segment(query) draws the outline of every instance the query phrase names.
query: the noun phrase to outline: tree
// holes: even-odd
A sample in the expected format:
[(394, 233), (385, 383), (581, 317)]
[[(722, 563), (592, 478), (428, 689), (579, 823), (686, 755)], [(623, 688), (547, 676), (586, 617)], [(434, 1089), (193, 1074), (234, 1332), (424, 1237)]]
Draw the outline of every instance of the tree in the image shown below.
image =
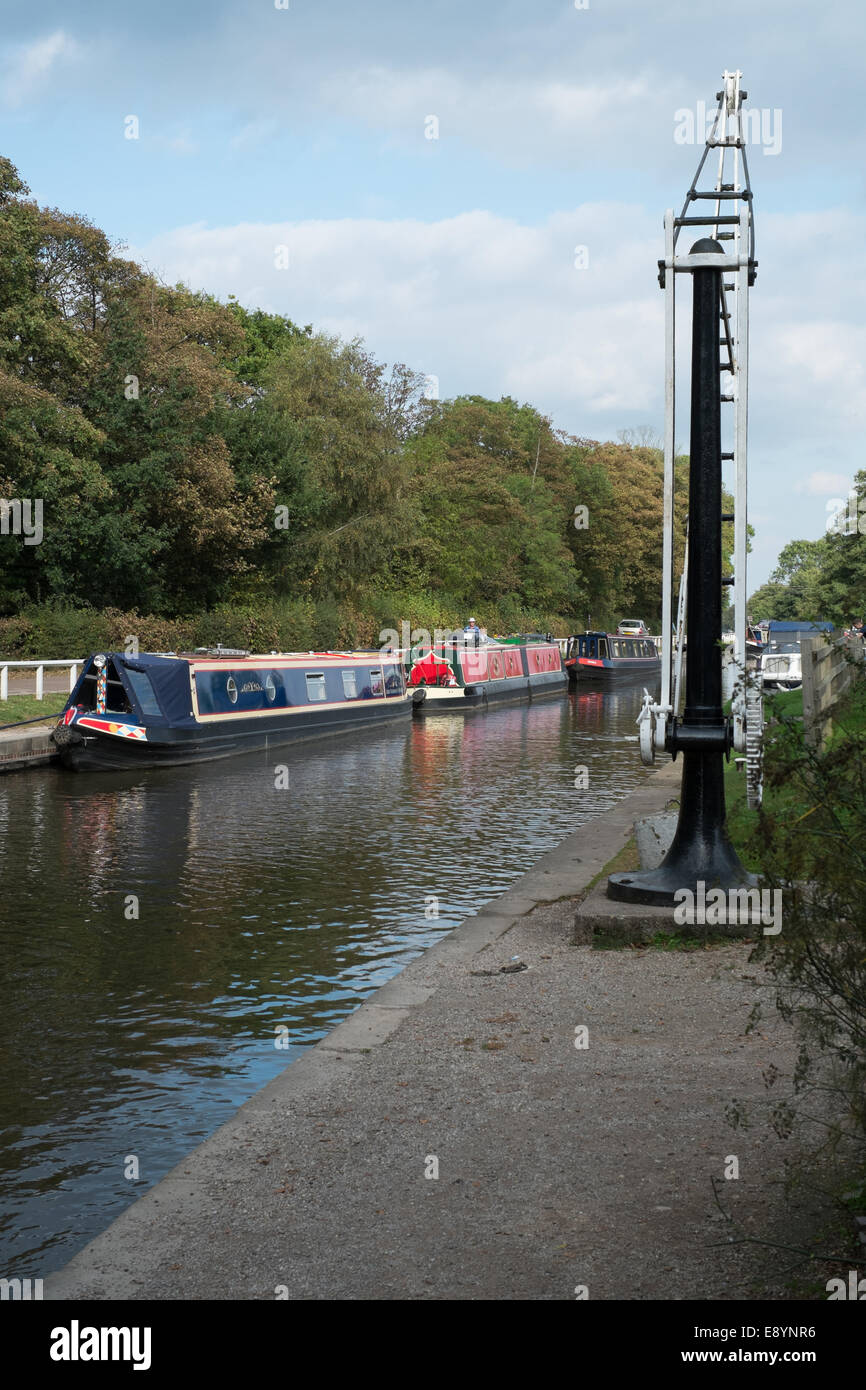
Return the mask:
[(28, 545), (22, 536), (4, 536), (0, 542), (0, 603), (6, 612), (28, 599), (73, 591), (82, 579), (85, 554), (100, 507), (111, 497), (98, 460), (101, 432), (84, 414), (80, 403), (95, 360), (92, 343), (80, 327), (85, 284), (92, 288), (111, 273), (106, 240), (83, 220), (41, 210), (25, 196), (30, 191), (8, 159), (0, 160), (0, 389), (0, 492), (5, 499), (28, 499), (32, 512), (42, 511), (42, 542)]
[(250, 569), (253, 554), (273, 523), (273, 491), (269, 478), (251, 473), (239, 489), (225, 435), (226, 414), (242, 400), (244, 389), (229, 368), (245, 344), (245, 334), (235, 315), (208, 296), (194, 294), (180, 286), (170, 289), (142, 273), (107, 299), (102, 359), (93, 387), (93, 415), (104, 434), (103, 467), (116, 499), (116, 509), (104, 518), (105, 563), (95, 571), (103, 594), (119, 605), (141, 603), (157, 611), (191, 610), (226, 596), (234, 579)]
[(270, 441), (282, 436), (287, 450), (287, 466), (278, 477), (275, 500), (288, 508), (292, 524), (283, 533), (282, 551), (292, 575), (313, 591), (325, 594), (350, 593), (375, 576), (387, 559), (399, 521), (404, 472), (397, 417), (382, 381), (384, 367), (374, 362), (357, 341), (345, 345), (323, 333), (286, 340), (261, 374), (266, 401), (255, 410)]

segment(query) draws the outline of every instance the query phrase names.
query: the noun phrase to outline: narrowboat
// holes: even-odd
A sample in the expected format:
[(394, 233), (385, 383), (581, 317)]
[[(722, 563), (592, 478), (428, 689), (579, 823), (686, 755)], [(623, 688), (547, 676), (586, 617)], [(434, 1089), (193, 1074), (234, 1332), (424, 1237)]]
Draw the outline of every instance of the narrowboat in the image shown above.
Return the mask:
[(411, 703), (399, 658), (376, 651), (287, 653), (254, 656), (246, 652), (215, 649), (186, 655), (103, 653), (90, 656), (51, 736), (64, 766), (79, 771), (170, 766), (217, 758), (409, 717)]
[(570, 679), (576, 681), (617, 681), (631, 678), (645, 680), (660, 676), (661, 659), (652, 637), (635, 637), (603, 632), (586, 632), (569, 638), (564, 664)]
[(762, 647), (761, 671), (763, 689), (768, 690), (791, 690), (800, 688), (803, 680), (801, 641), (811, 637), (829, 639), (833, 633), (833, 626), (830, 622), (788, 621), (773, 621), (769, 623), (767, 644)]
[(567, 688), (567, 677), (557, 642), (542, 636), (524, 634), (509, 638), (494, 639), (474, 644), (457, 637), (416, 654), (408, 666), (407, 681), (416, 715), (462, 712), (486, 708), (492, 704), (558, 694)]

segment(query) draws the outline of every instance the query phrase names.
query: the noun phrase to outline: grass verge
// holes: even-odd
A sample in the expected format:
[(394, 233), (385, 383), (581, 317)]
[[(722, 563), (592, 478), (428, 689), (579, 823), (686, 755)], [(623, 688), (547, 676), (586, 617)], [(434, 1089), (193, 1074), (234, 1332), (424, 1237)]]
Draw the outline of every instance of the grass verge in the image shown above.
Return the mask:
[(0, 727), (38, 718), (43, 719), (47, 723), (52, 723), (59, 717), (67, 697), (62, 694), (47, 694), (41, 701), (36, 699), (35, 695), (12, 695), (5, 701), (0, 701)]

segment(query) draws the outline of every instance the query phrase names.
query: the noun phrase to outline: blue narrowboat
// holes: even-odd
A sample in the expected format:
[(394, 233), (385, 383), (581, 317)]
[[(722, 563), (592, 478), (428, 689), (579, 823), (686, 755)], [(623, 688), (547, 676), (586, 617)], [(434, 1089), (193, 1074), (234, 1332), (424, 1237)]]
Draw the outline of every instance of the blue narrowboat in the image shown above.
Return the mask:
[(626, 680), (631, 678), (645, 680), (660, 676), (661, 660), (655, 643), (651, 637), (638, 637), (602, 632), (587, 632), (570, 637), (563, 664), (571, 680), (605, 682)]
[(376, 651), (287, 653), (258, 656), (223, 649), (186, 655), (103, 653), (89, 657), (52, 735), (63, 765), (78, 771), (169, 766), (216, 758), (406, 718), (412, 708), (399, 658)]
[(557, 642), (542, 636), (524, 635), (519, 637), (473, 643), (455, 639), (418, 654), (409, 667), (408, 680), (415, 715), (464, 712), (503, 702), (513, 702), (561, 693), (567, 688), (568, 681)]

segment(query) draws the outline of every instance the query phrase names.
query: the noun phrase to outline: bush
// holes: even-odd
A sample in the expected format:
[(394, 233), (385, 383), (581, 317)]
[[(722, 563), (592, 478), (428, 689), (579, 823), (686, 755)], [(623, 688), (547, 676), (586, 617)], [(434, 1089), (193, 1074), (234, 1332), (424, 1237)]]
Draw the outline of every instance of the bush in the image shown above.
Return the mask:
[(794, 1080), (795, 1108), (800, 1114), (820, 1100), (827, 1145), (833, 1149), (845, 1138), (854, 1138), (861, 1146), (866, 1135), (866, 681), (862, 676), (837, 715), (834, 736), (821, 750), (806, 742), (801, 721), (780, 715), (765, 755), (765, 781), (772, 791), (783, 790), (784, 799), (759, 815), (751, 846), (768, 886), (783, 890), (782, 934), (763, 938), (755, 952), (776, 980), (778, 1011), (795, 1025), (801, 1051)]
[[(199, 614), (171, 618), (111, 608), (100, 610), (56, 604), (26, 606), (13, 616), (0, 617), (0, 655), (12, 660), (81, 658), (97, 650), (124, 650), (130, 637), (136, 637), (141, 651), (187, 651), (200, 647), (220, 645), (257, 651), (345, 649), (379, 647), (381, 630), (400, 627), (403, 621), (429, 632), (463, 626), (469, 613), (446, 595), (438, 598), (429, 593), (371, 591), (351, 599), (249, 599), (234, 603), (224, 603)], [(575, 628), (568, 619), (523, 609), (515, 599), (507, 597), (498, 604), (478, 606), (471, 611), (491, 635), (519, 631), (551, 631), (563, 636)]]

